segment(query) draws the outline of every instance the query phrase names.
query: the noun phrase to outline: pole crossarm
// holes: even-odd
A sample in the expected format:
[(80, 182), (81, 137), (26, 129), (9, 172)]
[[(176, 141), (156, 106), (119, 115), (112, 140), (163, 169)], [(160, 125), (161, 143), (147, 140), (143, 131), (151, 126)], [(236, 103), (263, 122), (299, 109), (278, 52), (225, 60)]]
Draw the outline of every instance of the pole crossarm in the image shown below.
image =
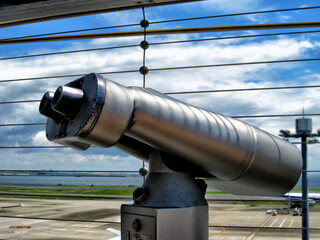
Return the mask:
[(301, 138), (302, 136), (311, 137), (320, 137), (320, 133), (312, 133), (310, 134), (279, 134), (279, 136), (289, 138), (289, 137), (296, 138)]

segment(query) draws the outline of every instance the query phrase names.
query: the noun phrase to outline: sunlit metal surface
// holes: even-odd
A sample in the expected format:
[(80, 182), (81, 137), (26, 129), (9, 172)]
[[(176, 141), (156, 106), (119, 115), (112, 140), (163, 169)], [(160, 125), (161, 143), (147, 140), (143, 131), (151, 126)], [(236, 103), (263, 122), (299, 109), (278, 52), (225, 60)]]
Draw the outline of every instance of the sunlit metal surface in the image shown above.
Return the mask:
[(16, 1), (11, 1), (1, 1), (0, 6), (0, 27), (4, 27), (35, 22), (71, 17), (108, 12), (119, 11), (129, 9), (138, 8), (142, 6), (155, 6), (159, 5), (194, 1), (198, 0), (151, 0), (153, 1), (145, 0), (136, 1), (130, 0), (93, 0), (89, 1), (85, 0), (38, 0)]
[(280, 195), (286, 193), (294, 187), (300, 175), (302, 159), (299, 150), (289, 143), (268, 133), (243, 122), (184, 103), (153, 90), (137, 87), (125, 87), (95, 74), (91, 74), (66, 85), (84, 90), (84, 99), (78, 114), (74, 120), (65, 118), (60, 122), (49, 118), (47, 124), (47, 137), (51, 141), (75, 148), (84, 150), (92, 144), (102, 147), (109, 147), (114, 146), (147, 162), (150, 151), (154, 149), (161, 151), (168, 166), (177, 171), (191, 172), (194, 176), (203, 178), (212, 186), (235, 194), (254, 195)]

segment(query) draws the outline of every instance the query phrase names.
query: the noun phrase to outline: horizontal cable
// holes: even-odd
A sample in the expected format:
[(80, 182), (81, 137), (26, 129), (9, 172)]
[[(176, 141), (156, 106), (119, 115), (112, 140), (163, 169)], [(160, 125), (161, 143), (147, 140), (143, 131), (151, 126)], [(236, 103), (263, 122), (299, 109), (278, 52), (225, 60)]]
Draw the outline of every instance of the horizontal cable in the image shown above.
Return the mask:
[(166, 23), (183, 21), (196, 20), (206, 19), (215, 18), (226, 17), (237, 16), (250, 15), (257, 14), (272, 13), (290, 11), (309, 10), (315, 9), (319, 9), (320, 7), (320, 6), (314, 6), (310, 7), (292, 8), (287, 9), (283, 9), (267, 10), (263, 11), (247, 12), (240, 13), (226, 14), (220, 15), (206, 16), (189, 18), (175, 19), (170, 20), (152, 21), (149, 23), (152, 24)]
[[(167, 44), (186, 43), (191, 42), (208, 41), (221, 40), (234, 39), (245, 38), (264, 37), (281, 35), (302, 34), (315, 33), (319, 33), (320, 31), (316, 30), (317, 31), (309, 31), (287, 32), (280, 33), (264, 34), (246, 35), (238, 36), (216, 37), (215, 38), (193, 39), (189, 40), (169, 41), (159, 42), (149, 43), (149, 45), (163, 45)], [(8, 60), (24, 58), (33, 57), (37, 57), (53, 55), (64, 54), (77, 53), (82, 52), (95, 51), (108, 50), (120, 48), (138, 47), (141, 45), (125, 45), (121, 46), (109, 47), (100, 48), (84, 49), (68, 51), (57, 52), (53, 52), (40, 54), (29, 55), (25, 55), (10, 57), (0, 58), (0, 60)]]
[(24, 103), (28, 103), (39, 102), (42, 100), (21, 100), (19, 101), (12, 101), (0, 102), (0, 104), (9, 104)]
[[(206, 16), (189, 18), (177, 19), (154, 21), (149, 22), (149, 24), (153, 24), (166, 23), (183, 21), (196, 20), (215, 18), (226, 17), (237, 16), (248, 15), (257, 14), (272, 13), (279, 12), (292, 11), (309, 10), (316, 9), (320, 8), (320, 6), (314, 6), (310, 7), (293, 8), (285, 9), (280, 9), (261, 11), (249, 12), (237, 13), (220, 15)], [(74, 33), (88, 31), (102, 30), (116, 28), (129, 27), (136, 26), (140, 26), (140, 24), (136, 23), (132, 23), (134, 24), (129, 24), (114, 26), (109, 26), (93, 28), (81, 29), (64, 31), (47, 33), (40, 34), (34, 35), (24, 36), (8, 38), (4, 39), (0, 39), (1, 40), (15, 39), (24, 38), (36, 37), (45, 36), (56, 35), (61, 34)]]
[[(241, 115), (229, 116), (232, 118), (266, 118), (283, 117), (292, 117), (309, 116), (320, 116), (320, 113), (314, 113), (308, 114), (305, 113), (301, 114), (279, 114), (261, 115)], [(20, 123), (18, 124), (0, 124), (0, 127), (4, 127), (9, 126), (14, 127), (21, 126), (25, 126), (42, 125), (46, 125), (46, 123)], [(18, 146), (17, 148), (19, 148)]]
[[(236, 66), (247, 65), (266, 64), (283, 63), (299, 62), (314, 61), (319, 61), (320, 59), (320, 58), (312, 58), (308, 59), (293, 59), (283, 60), (263, 61), (249, 62), (231, 63), (217, 64), (207, 65), (187, 66), (175, 67), (157, 68), (153, 69), (149, 69), (149, 73), (151, 71), (157, 71), (187, 69), (201, 68), (222, 67)], [(70, 75), (49, 76), (37, 77), (30, 78), (14, 79), (0, 80), (0, 83), (7, 82), (25, 81), (36, 80), (40, 80), (56, 78), (77, 77), (87, 75), (85, 74), (72, 74)], [(97, 73), (102, 75), (107, 74), (113, 74), (132, 73), (139, 72), (139, 70), (123, 70), (125, 71), (104, 72)]]
[(9, 60), (25, 58), (36, 57), (48, 56), (62, 54), (68, 54), (84, 52), (95, 51), (109, 50), (116, 49), (128, 48), (135, 47), (140, 47), (140, 45), (125, 45), (121, 46), (107, 47), (101, 48), (83, 49), (77, 50), (63, 51), (59, 52), (55, 52), (43, 53), (39, 54), (25, 55), (10, 57), (0, 58), (0, 60)]
[[(90, 220), (70, 219), (53, 218), (35, 217), (18, 216), (8, 215), (0, 215), (0, 217), (7, 218), (17, 218), (26, 219), (37, 220), (56, 221), (66, 221), (83, 222), (94, 223), (113, 224), (121, 224), (121, 222), (109, 221)], [(305, 229), (307, 228), (295, 227), (273, 227), (253, 226), (244, 226), (224, 225), (210, 225), (207, 227), (212, 228), (222, 228), (220, 227), (228, 228), (232, 228), (251, 229), (260, 229), (285, 230), (298, 230)], [(312, 227), (307, 229), (311, 230), (320, 230), (320, 228), (316, 228)]]
[(237, 63), (229, 63), (221, 64), (203, 65), (187, 66), (175, 67), (159, 68), (153, 69), (149, 69), (149, 71), (158, 71), (171, 70), (188, 69), (201, 68), (220, 67), (236, 66), (247, 65), (265, 64), (280, 63), (300, 62), (311, 61), (319, 61), (320, 59), (320, 58), (312, 58), (310, 59), (292, 59), (284, 60), (264, 61), (249, 62)]
[(320, 113), (315, 113), (313, 114), (282, 114), (266, 115), (250, 115), (242, 116), (244, 115), (236, 116), (231, 116), (231, 118), (266, 118), (283, 117), (290, 117), (307, 116), (320, 116)]
[[(131, 171), (125, 170), (127, 171), (113, 170), (27, 170), (17, 170), (9, 169), (5, 170), (1, 169), (0, 172), (23, 172), (42, 173), (82, 173), (137, 173), (140, 171)], [(301, 170), (301, 172), (307, 172), (316, 173), (320, 172), (320, 170)]]
[[(233, 31), (256, 30), (276, 29), (289, 28), (301, 28), (316, 27), (320, 27), (320, 21), (316, 21), (314, 22), (304, 22), (282, 23), (256, 24), (242, 25), (217, 26), (205, 27), (180, 28), (172, 29), (165, 29), (147, 30), (146, 33), (147, 35), (157, 35), (180, 34), (193, 33), (214, 32)], [(103, 38), (124, 37), (143, 36), (145, 33), (144, 29), (137, 31), (113, 32), (85, 34), (54, 36), (45, 37), (29, 38), (19, 39), (1, 40), (0, 44), (7, 44), (30, 43), (39, 42), (56, 41), (75, 40), (88, 39)]]
[(66, 146), (0, 146), (0, 149), (48, 149), (63, 148), (70, 148)]
[[(124, 200), (133, 198), (129, 195), (113, 195), (91, 194), (74, 194), (54, 193), (50, 193), (28, 192), (12, 192), (0, 191), (0, 195), (26, 196), (38, 196), (53, 197), (51, 196), (58, 197), (67, 197), (88, 198), (94, 198), (115, 199), (120, 199)], [(289, 199), (285, 198), (281, 198), (263, 199), (259, 198), (257, 199), (253, 197), (251, 198), (241, 198), (241, 196), (240, 196), (236, 198), (224, 198), (226, 199), (221, 198), (211, 199), (213, 198), (205, 199), (209, 202), (219, 202), (224, 201), (222, 202), (247, 201), (268, 202), (277, 202), (281, 203), (290, 201), (291, 202), (299, 202), (297, 203), (306, 202), (310, 202), (310, 199), (306, 200), (291, 198)]]
[[(88, 74), (81, 73), (83, 74), (78, 74), (62, 75), (52, 76), (36, 77), (30, 78), (14, 79), (4, 80), (0, 80), (0, 84), (2, 82), (11, 82), (24, 81), (41, 80), (49, 79), (60, 78), (77, 77), (81, 77)], [(115, 74), (130, 73), (139, 72), (139, 70), (126, 70), (122, 71), (107, 72), (97, 73), (99, 74)]]
[(46, 123), (21, 123), (15, 124), (16, 123), (12, 124), (0, 124), (0, 127), (11, 127), (26, 126), (33, 126), (46, 125)]
[(58, 172), (66, 173), (64, 172), (71, 173), (107, 173), (137, 173), (140, 171), (127, 171), (129, 170), (123, 171), (115, 171), (107, 170), (109, 171), (99, 170), (9, 170), (5, 170), (1, 169), (0, 172), (26, 172), (43, 173), (60, 173)]
[(97, 199), (95, 198), (106, 199), (118, 199), (123, 200), (128, 199), (132, 199), (132, 196), (126, 195), (112, 195), (92, 194), (74, 194), (54, 193), (46, 193), (26, 192), (12, 192), (0, 191), (0, 196), (3, 195), (22, 196), (35, 196), (54, 197), (63, 197), (70, 198), (74, 197), (79, 198), (91, 198)]
[[(0, 217), (7, 218), (17, 218), (26, 219), (37, 220), (56, 221), (66, 221), (83, 222), (94, 223), (113, 224), (121, 224), (121, 222), (109, 221), (90, 220), (70, 219), (53, 218), (35, 217), (18, 216), (6, 215), (0, 215)], [(273, 227), (253, 226), (244, 226), (224, 225), (210, 225), (207, 227), (212, 228), (222, 228), (220, 227), (228, 228), (232, 228), (251, 229), (260, 229), (285, 230), (298, 230), (305, 229), (307, 228), (296, 227)], [(320, 228), (316, 228), (312, 227), (314, 228), (308, 228), (310, 230), (320, 230)]]
[[(70, 148), (66, 146), (0, 146), (0, 149), (48, 149), (65, 148)], [(320, 144), (320, 142), (311, 142), (313, 143), (305, 142), (308, 144)], [(288, 143), (295, 144), (300, 144), (303, 142), (290, 142)], [(90, 147), (94, 147), (96, 146), (92, 146)]]
[(66, 221), (83, 222), (97, 223), (110, 224), (120, 224), (120, 222), (108, 221), (90, 220), (71, 219), (67, 219), (63, 218), (64, 219), (57, 218), (53, 218), (35, 217), (18, 216), (6, 215), (0, 215), (0, 217), (7, 218), (17, 218), (26, 219), (41, 220), (58, 221)]
[[(175, 44), (182, 43), (188, 43), (192, 42), (209, 41), (223, 40), (236, 39), (246, 38), (265, 37), (274, 36), (285, 35), (304, 34), (315, 33), (319, 33), (320, 31), (320, 30), (316, 30), (314, 31), (309, 31), (287, 32), (276, 33), (266, 34), (258, 34), (250, 35), (234, 36), (218, 37), (212, 38), (194, 39), (184, 40), (172, 41), (168, 41), (149, 43), (150, 47), (152, 45), (156, 46), (157, 45)], [(108, 47), (99, 48), (83, 49), (66, 51), (56, 52), (43, 53), (37, 54), (28, 55), (24, 55), (9, 57), (0, 58), (0, 62), (2, 60), (10, 60), (26, 58), (47, 56), (63, 54), (69, 54), (83, 52), (97, 51), (108, 50), (126, 48), (136, 47), (140, 47), (140, 45), (124, 45), (120, 46)]]
[(230, 89), (226, 89), (208, 90), (190, 91), (173, 92), (169, 92), (163, 93), (168, 95), (181, 94), (191, 94), (208, 93), (212, 93), (229, 92), (233, 92), (250, 91), (254, 91), (273, 90), (281, 90), (294, 89), (313, 88), (319, 88), (320, 86), (320, 85), (310, 85), (306, 86), (293, 86), (275, 87), (270, 87), (252, 88), (248, 88)]
[[(312, 31), (306, 31), (288, 32), (275, 33), (261, 34), (246, 35), (236, 36), (217, 37), (212, 38), (194, 39), (185, 40), (171, 41), (167, 41), (155, 43), (149, 43), (149, 45), (157, 45), (166, 44), (185, 43), (191, 42), (208, 41), (220, 40), (237, 39), (246, 38), (265, 37), (271, 36), (286, 35), (303, 34), (314, 33), (318, 33), (320, 32), (319, 30), (316, 30)], [(1, 57), (0, 59), (1, 61)]]
[[(320, 86), (320, 85), (308, 85), (304, 86), (290, 86), (276, 87), (272, 87), (252, 88), (247, 88), (231, 89), (227, 89), (207, 90), (191, 91), (171, 92), (166, 92), (162, 94), (165, 94), (169, 95), (182, 94), (192, 94), (211, 93), (230, 92), (252, 91), (256, 91), (273, 90), (281, 90), (296, 89), (315, 88), (319, 88)], [(39, 102), (42, 100), (22, 100), (20, 101), (12, 101), (0, 102), (0, 104), (7, 104), (26, 103), (35, 102)], [(45, 123), (40, 123), (41, 126)]]
[[(11, 215), (0, 215), (0, 217), (9, 218), (19, 218), (26, 219), (43, 220), (62, 221), (66, 221), (85, 222), (111, 224), (120, 224), (120, 222), (108, 221), (90, 220), (70, 219), (51, 218), (37, 217), (14, 216)], [(279, 230), (283, 229), (288, 230), (300, 230), (303, 228), (299, 227), (273, 227), (253, 226), (237, 226), (231, 225), (233, 226), (225, 225), (210, 225), (207, 227), (212, 228), (218, 228), (222, 227), (227, 228), (233, 228), (252, 229), (266, 229)], [(320, 228), (309, 228), (307, 229), (314, 230), (320, 230)]]
[(47, 33), (32, 35), (16, 37), (7, 38), (3, 39), (0, 39), (0, 41), (4, 40), (19, 39), (31, 38), (36, 37), (49, 36), (53, 35), (66, 34), (80, 32), (90, 31), (101, 30), (117, 28), (128, 27), (136, 26), (140, 26), (139, 22), (134, 24), (126, 24), (122, 25), (114, 26), (98, 27), (94, 28), (81, 29), (64, 31)]
[(273, 227), (255, 226), (237, 226), (231, 225), (233, 226), (225, 225), (209, 225), (209, 228), (233, 228), (250, 229), (262, 229), (269, 230), (267, 229), (274, 230), (300, 230), (304, 229), (315, 230), (320, 230), (320, 228), (311, 228), (293, 227)]

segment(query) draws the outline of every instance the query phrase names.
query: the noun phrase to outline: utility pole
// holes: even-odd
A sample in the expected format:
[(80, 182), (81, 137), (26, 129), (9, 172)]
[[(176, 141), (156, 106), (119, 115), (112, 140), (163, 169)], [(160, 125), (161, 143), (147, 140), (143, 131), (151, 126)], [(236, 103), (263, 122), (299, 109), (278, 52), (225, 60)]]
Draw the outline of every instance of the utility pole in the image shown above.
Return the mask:
[[(308, 181), (307, 168), (308, 170), (307, 163), (307, 144), (310, 143), (314, 143), (318, 141), (315, 137), (320, 137), (320, 129), (318, 129), (317, 133), (312, 133), (312, 119), (302, 117), (304, 118), (296, 119), (296, 134), (291, 134), (289, 130), (281, 130), (279, 135), (288, 139), (289, 137), (296, 138), (301, 138), (301, 150), (303, 162), (302, 173), (301, 180), (302, 178), (302, 240), (309, 240), (309, 213), (308, 192)], [(309, 139), (309, 143), (307, 138), (313, 138)]]

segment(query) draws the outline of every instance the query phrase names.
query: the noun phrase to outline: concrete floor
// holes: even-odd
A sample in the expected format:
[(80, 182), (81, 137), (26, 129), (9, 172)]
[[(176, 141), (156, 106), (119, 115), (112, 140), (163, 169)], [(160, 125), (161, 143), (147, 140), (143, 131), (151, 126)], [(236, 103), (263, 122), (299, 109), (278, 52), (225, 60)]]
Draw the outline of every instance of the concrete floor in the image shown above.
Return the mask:
[[(120, 229), (120, 206), (124, 203), (131, 203), (131, 201), (119, 200), (83, 200), (79, 201), (71, 200), (62, 200), (58, 199), (52, 200), (12, 198), (0, 198), (0, 232), (0, 239), (69, 239), (110, 239), (116, 236), (105, 229), (108, 228)], [(273, 216), (265, 213), (268, 208), (283, 208), (287, 205), (251, 205), (239, 203), (235, 204), (231, 203), (209, 203), (209, 224), (217, 227), (209, 227), (209, 239), (247, 240), (286, 239), (301, 239), (301, 231), (292, 229), (270, 230), (250, 229), (219, 227), (220, 226), (255, 226), (292, 228), (301, 227), (301, 216), (283, 215)], [(320, 228), (320, 205), (310, 207), (310, 227)], [(320, 239), (320, 230), (310, 230), (310, 239)], [(87, 222), (67, 221), (70, 220), (101, 221), (99, 222)], [(37, 219), (29, 219), (25, 217), (39, 218)], [(57, 220), (50, 220), (46, 218), (55, 219)]]

